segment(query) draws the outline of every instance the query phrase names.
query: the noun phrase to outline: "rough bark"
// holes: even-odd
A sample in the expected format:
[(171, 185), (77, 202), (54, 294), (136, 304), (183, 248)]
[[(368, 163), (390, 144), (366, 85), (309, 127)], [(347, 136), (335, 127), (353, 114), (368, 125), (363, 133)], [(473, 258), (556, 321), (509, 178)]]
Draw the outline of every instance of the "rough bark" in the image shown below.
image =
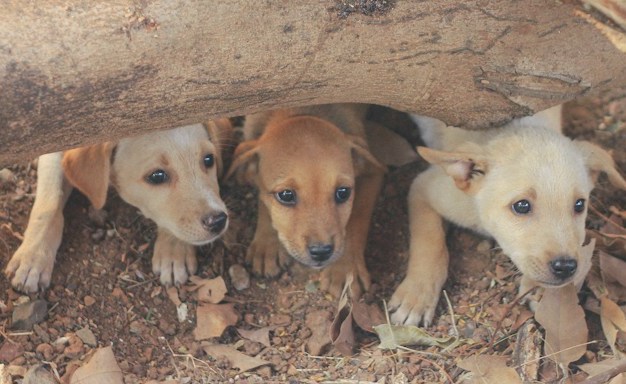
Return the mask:
[(125, 0), (99, 1), (92, 0), (36, 1), (0, 0), (0, 163), (33, 157), (37, 154), (150, 130), (177, 126), (217, 116), (233, 116), (274, 107), (346, 101), (374, 103), (438, 117), (451, 124), (476, 128), (497, 123), (580, 96), (617, 88), (626, 91), (626, 45), (581, 10), (576, 3), (538, 0), (396, 1), (388, 10), (371, 15), (339, 12), (333, 0), (258, 1), (254, 0), (206, 1)]

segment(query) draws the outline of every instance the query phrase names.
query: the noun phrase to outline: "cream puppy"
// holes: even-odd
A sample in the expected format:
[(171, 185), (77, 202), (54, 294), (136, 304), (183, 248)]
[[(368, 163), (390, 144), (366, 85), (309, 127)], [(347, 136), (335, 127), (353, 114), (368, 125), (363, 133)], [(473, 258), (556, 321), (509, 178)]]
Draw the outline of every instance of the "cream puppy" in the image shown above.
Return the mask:
[(219, 194), (218, 175), (222, 168), (221, 150), (230, 136), (232, 127), (226, 118), (205, 124), (197, 124), (123, 139), (116, 143), (110, 142), (40, 156), (36, 196), (22, 244), (7, 265), (5, 272), (10, 278), (14, 288), (26, 292), (34, 292), (49, 286), (57, 251), (61, 242), (64, 222), (63, 208), (73, 186), (87, 196), (95, 208), (100, 209), (105, 205), (109, 185), (113, 186), (123, 200), (136, 207), (147, 217), (157, 223), (158, 229), (152, 262), (154, 272), (159, 275), (161, 283), (167, 285), (184, 283), (198, 269), (194, 246), (210, 243), (224, 233), (228, 224), (227, 210)]
[(407, 275), (391, 297), (392, 319), (395, 323), (429, 325), (433, 318), (442, 287), (446, 279), (449, 259), (443, 224), (445, 220), (494, 238), (522, 273), (524, 286), (535, 284), (547, 287), (557, 287), (572, 281), (583, 281), (591, 262), (580, 255), (585, 237), (585, 221), (590, 193), (598, 172), (605, 172), (614, 185), (626, 190), (626, 182), (616, 170), (613, 160), (606, 151), (586, 141), (572, 141), (561, 134), (561, 110), (560, 105), (527, 118), (518, 119), (500, 129), (484, 131), (469, 131), (447, 126), (443, 122), (425, 117), (413, 116), (428, 147), (418, 147), (418, 153), (432, 165), (415, 179), (408, 194), (411, 240)]

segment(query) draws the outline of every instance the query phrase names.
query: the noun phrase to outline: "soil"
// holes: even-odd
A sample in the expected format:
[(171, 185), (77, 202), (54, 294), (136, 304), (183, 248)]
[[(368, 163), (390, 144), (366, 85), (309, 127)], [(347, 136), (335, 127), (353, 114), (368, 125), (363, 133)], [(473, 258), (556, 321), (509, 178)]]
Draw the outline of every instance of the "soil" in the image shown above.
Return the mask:
[[(523, 305), (509, 306), (515, 297), (519, 276), (511, 263), (490, 241), (455, 227), (450, 230), (451, 272), (445, 289), (453, 310), (441, 299), (434, 325), (426, 330), (433, 336), (445, 336), (456, 332), (473, 342), (446, 351), (435, 346), (388, 351), (379, 349), (376, 335), (357, 330), (355, 355), (346, 357), (330, 346), (319, 356), (308, 353), (306, 346), (314, 331), (307, 326), (307, 315), (320, 310), (336, 314), (337, 301), (314, 288), (318, 274), (295, 264), (275, 280), (252, 276), (250, 287), (241, 291), (233, 288), (227, 271), (232, 264), (244, 264), (246, 247), (252, 238), (256, 213), (255, 190), (229, 182), (223, 185), (223, 195), (233, 218), (228, 234), (215, 244), (200, 248), (198, 275), (208, 278), (223, 276), (228, 287), (227, 302), (233, 303), (240, 316), (236, 328), (255, 329), (271, 326), (269, 346), (245, 339), (232, 326), (211, 342), (236, 346), (243, 354), (260, 357), (271, 364), (241, 373), (229, 359), (209, 357), (194, 338), (196, 300), (193, 295), (181, 294), (189, 309), (189, 318), (178, 321), (176, 308), (151, 272), (150, 256), (155, 235), (155, 226), (111, 191), (105, 210), (106, 217), (102, 224), (90, 217), (88, 200), (74, 191), (65, 209), (65, 229), (50, 289), (26, 298), (11, 289), (6, 277), (0, 279), (1, 322), (0, 327), (0, 348), (14, 353), (0, 353), (18, 383), (26, 369), (41, 363), (63, 381), (98, 347), (111, 346), (127, 383), (171, 380), (176, 383), (254, 382), (335, 383), (377, 382), (388, 383), (457, 382), (464, 372), (455, 365), (462, 358), (478, 351), (510, 357), (516, 345), (516, 328), (531, 315)], [(367, 260), (374, 284), (364, 299), (382, 308), (403, 277), (408, 249), (406, 194), (411, 181), (426, 165), (421, 161), (389, 170), (374, 216), (367, 249)], [(626, 168), (626, 95), (612, 98), (586, 99), (568, 105), (565, 112), (567, 135), (592, 140), (611, 150), (623, 174)], [(16, 180), (0, 182), (0, 258), (3, 268), (19, 245), (25, 229), (36, 186), (36, 167), (34, 163), (8, 166)], [(20, 333), (10, 330), (12, 309), (16, 302), (43, 298), (48, 304), (47, 318), (31, 332)], [(593, 195), (589, 226), (599, 225), (599, 214), (608, 215), (610, 206), (626, 207), (626, 195), (614, 189), (602, 178)], [(398, 131), (413, 144), (420, 143), (415, 128), (405, 114), (377, 107), (371, 117)], [(583, 359), (590, 361), (600, 359), (607, 351), (606, 343), (599, 342), (591, 346)], [(602, 340), (599, 317), (589, 312), (587, 319), (593, 338)], [(86, 327), (95, 335), (97, 345), (92, 346), (76, 338), (76, 333)], [(556, 380), (544, 370), (542, 381)], [(69, 337), (70, 343), (58, 343), (61, 337)]]

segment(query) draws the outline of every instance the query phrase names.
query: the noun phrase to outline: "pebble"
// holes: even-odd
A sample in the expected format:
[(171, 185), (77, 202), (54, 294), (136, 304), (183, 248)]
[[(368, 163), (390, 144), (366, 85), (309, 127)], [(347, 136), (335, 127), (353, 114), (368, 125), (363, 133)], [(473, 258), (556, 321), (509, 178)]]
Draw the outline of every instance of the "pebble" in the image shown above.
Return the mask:
[(4, 362), (12, 361), (16, 358), (20, 356), (24, 353), (24, 347), (20, 344), (14, 344), (8, 341), (5, 341), (0, 348), (0, 361), (6, 361)]
[(75, 335), (71, 335), (69, 338), (69, 344), (63, 351), (64, 355), (71, 359), (78, 358), (83, 352), (83, 342), (79, 337)]
[(94, 304), (95, 304), (96, 300), (91, 296), (88, 295), (84, 297), (84, 303), (86, 306), (90, 306)]
[(52, 358), (54, 353), (54, 348), (49, 344), (47, 343), (43, 343), (37, 346), (35, 351), (42, 356), (43, 356), (43, 359), (47, 361), (51, 361)]
[(238, 264), (233, 264), (229, 269), (229, 275), (233, 286), (237, 291), (241, 291), (250, 287), (250, 276), (247, 270), (242, 265)]
[(0, 181), (3, 182), (11, 182), (15, 181), (15, 176), (13, 172), (7, 168), (4, 168), (0, 170)]
[(47, 301), (40, 299), (20, 305), (15, 307), (13, 312), (11, 329), (28, 331), (32, 330), (33, 326), (43, 321), (47, 313)]
[(38, 337), (45, 343), (49, 343), (50, 341), (50, 337), (48, 333), (40, 325), (36, 324), (33, 326), (33, 330)]
[(291, 318), (289, 315), (285, 314), (277, 314), (271, 316), (270, 321), (272, 325), (287, 325), (291, 323)]
[(84, 327), (76, 332), (76, 334), (82, 341), (84, 343), (91, 347), (95, 347), (98, 345), (97, 340), (95, 336), (91, 330), (87, 327)]
[(42, 365), (35, 365), (29, 369), (26, 373), (22, 382), (24, 384), (56, 384), (57, 382), (53, 374), (47, 369)]

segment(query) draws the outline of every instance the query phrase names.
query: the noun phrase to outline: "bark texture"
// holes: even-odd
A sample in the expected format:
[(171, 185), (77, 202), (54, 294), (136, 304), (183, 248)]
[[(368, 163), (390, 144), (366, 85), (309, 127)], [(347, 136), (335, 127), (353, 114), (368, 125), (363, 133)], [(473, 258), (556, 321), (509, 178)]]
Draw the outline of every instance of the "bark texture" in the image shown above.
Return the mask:
[(124, 0), (57, 0), (28, 2), (13, 0), (0, 1), (0, 164), (30, 158), (42, 153), (156, 129), (168, 128), (219, 116), (234, 116), (269, 108), (344, 101), (374, 103), (433, 116), (452, 124), (474, 128), (488, 126), (584, 95), (615, 89), (626, 90), (626, 46), (618, 33), (590, 16), (575, 2), (532, 0), (396, 1), (384, 11), (370, 15), (340, 11), (337, 5), (348, 6), (346, 1), (320, 0), (261, 1), (253, 0), (208, 1)]

